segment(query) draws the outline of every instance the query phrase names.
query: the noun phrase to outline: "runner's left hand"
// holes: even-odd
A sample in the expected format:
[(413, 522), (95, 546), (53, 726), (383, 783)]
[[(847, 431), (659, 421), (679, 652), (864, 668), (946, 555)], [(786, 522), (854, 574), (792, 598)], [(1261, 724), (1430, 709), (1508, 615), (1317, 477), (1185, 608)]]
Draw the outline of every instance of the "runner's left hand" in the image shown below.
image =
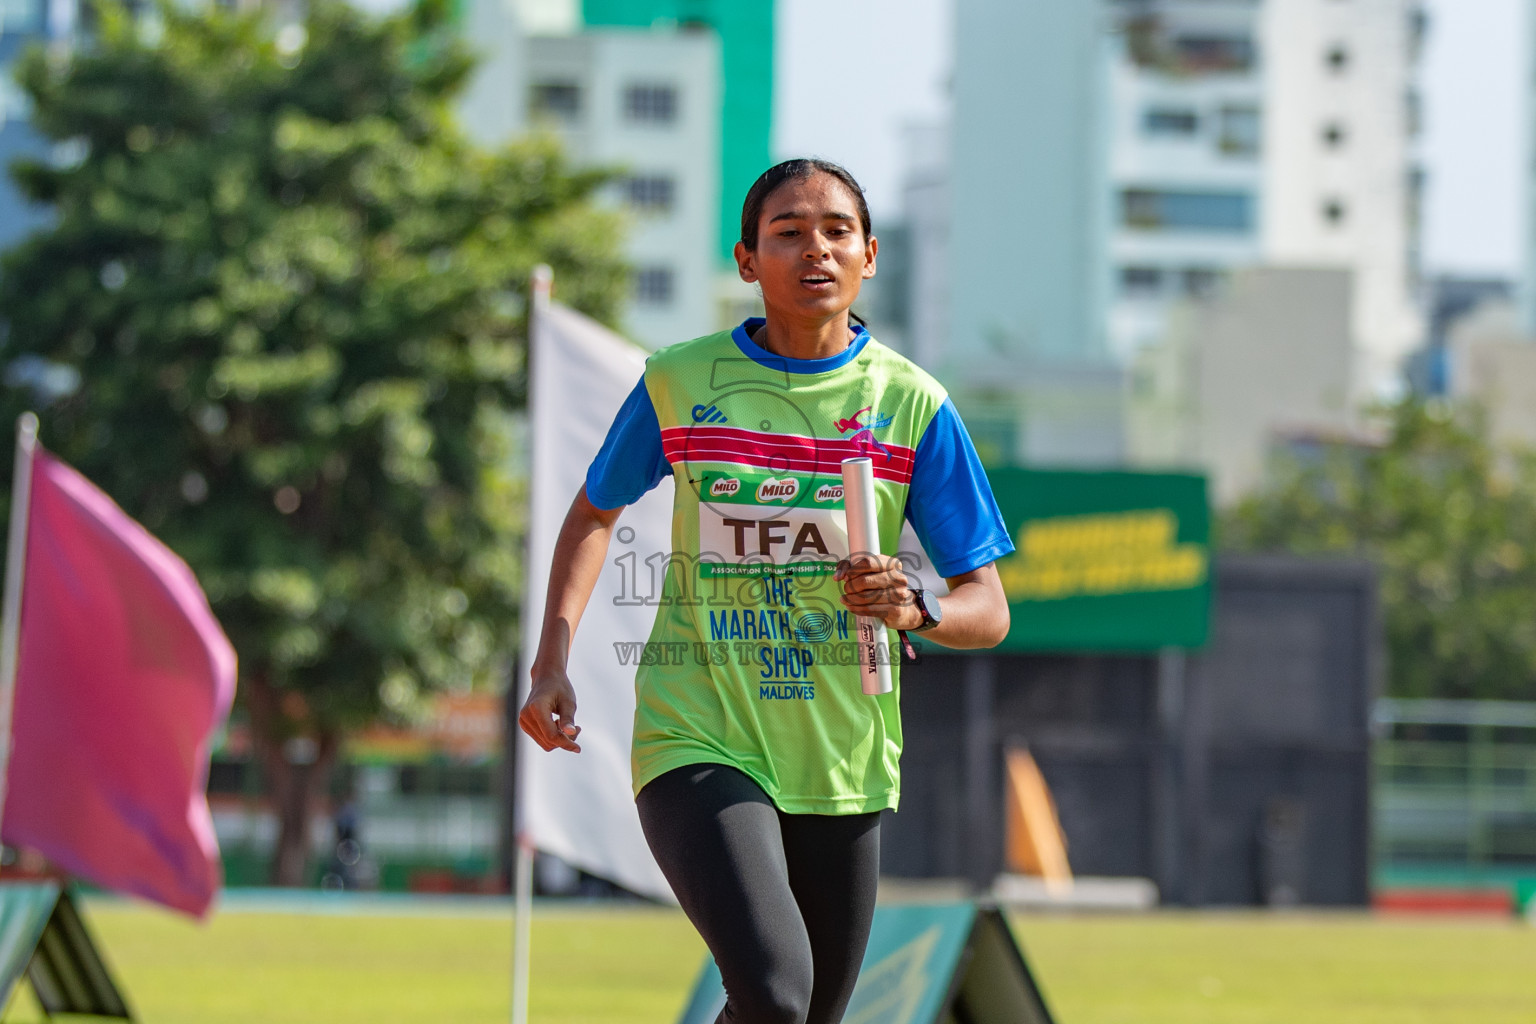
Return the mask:
[(889, 628), (912, 629), (922, 623), (922, 614), (916, 607), (915, 597), (898, 557), (859, 553), (839, 562), (833, 578), (843, 583), (842, 605), (857, 614), (881, 619)]

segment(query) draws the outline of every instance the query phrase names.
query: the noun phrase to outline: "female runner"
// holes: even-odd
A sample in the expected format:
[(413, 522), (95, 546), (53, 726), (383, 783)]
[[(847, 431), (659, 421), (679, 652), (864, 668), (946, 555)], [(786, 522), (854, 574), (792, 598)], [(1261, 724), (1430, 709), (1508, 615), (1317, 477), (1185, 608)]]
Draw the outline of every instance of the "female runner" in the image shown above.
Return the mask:
[[(642, 828), (661, 869), (721, 970), (728, 1001), (718, 1020), (740, 1024), (837, 1024), (850, 1001), (868, 938), (877, 889), (880, 811), (898, 806), (901, 735), (897, 691), (873, 698), (862, 693), (850, 621), (857, 612), (957, 649), (994, 646), (1009, 629), (1007, 605), (993, 562), (1013, 548), (970, 441), (946, 393), (930, 376), (850, 322), (850, 307), (876, 268), (877, 245), (862, 190), (845, 169), (820, 160), (791, 160), (765, 171), (746, 196), (735, 255), (742, 280), (759, 285), (767, 317), (657, 352), (621, 410), (568, 513), (553, 555), (545, 616), (520, 725), (542, 748), (579, 752), (575, 692), (566, 672), (568, 652), (621, 511), (670, 473), (676, 481), (673, 548), (651, 642), (686, 655), (639, 668), (632, 774)], [(874, 459), (881, 551), (849, 553), (843, 528), (840, 462), (856, 455)], [(893, 556), (904, 517), (910, 521), (950, 592), (936, 599)]]

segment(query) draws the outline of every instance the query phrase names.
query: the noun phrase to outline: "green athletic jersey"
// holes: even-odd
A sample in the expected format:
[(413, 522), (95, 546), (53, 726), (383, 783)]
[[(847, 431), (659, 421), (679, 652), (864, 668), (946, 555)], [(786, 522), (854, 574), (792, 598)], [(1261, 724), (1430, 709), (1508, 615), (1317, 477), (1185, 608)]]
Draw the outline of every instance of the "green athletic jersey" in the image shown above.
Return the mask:
[[(899, 658), (891, 658), (895, 690), (879, 697), (862, 693), (852, 614), (840, 604), (841, 585), (831, 574), (848, 552), (840, 468), (843, 458), (866, 455), (873, 459), (881, 553), (896, 554), (920, 439), (946, 402), (946, 393), (927, 373), (860, 331), (848, 353), (828, 360), (782, 360), (752, 345), (743, 327), (666, 348), (649, 358), (642, 382), (665, 462), (675, 481), (672, 547), (654, 626), (637, 674), (633, 766), (634, 791), (670, 769), (698, 763), (724, 763), (745, 772), (786, 813), (844, 814), (895, 808), (899, 798)], [(1011, 548), (993, 504), (980, 546), (970, 552), (983, 564)], [(589, 472), (589, 497), (598, 490)]]

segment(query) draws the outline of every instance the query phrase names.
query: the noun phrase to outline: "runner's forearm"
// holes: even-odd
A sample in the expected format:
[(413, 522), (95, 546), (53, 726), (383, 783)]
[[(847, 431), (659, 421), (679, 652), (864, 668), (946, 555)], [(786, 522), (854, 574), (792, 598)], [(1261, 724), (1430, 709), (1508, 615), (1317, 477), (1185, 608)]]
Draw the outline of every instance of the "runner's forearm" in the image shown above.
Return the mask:
[(1007, 634), (1010, 622), (1008, 605), (995, 567), (989, 564), (974, 571), (949, 579), (950, 593), (938, 599), (943, 615), (938, 625), (920, 634), (921, 638), (949, 648), (974, 649), (995, 647)]
[(565, 667), (574, 633), (602, 570), (612, 531), (622, 509), (605, 510), (597, 508), (589, 501), (584, 485), (574, 498), (557, 539), (551, 565), (540, 639), (533, 665), (535, 671), (541, 664)]

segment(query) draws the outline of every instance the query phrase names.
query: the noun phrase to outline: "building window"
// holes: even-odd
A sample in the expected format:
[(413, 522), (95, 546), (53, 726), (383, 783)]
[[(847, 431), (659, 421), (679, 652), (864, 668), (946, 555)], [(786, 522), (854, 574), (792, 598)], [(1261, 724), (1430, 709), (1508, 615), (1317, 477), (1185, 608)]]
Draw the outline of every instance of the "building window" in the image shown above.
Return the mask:
[(1138, 229), (1154, 229), (1230, 233), (1245, 233), (1254, 229), (1253, 197), (1246, 192), (1196, 192), (1129, 189), (1122, 192), (1122, 220), (1125, 226)]
[(1430, 29), (1430, 16), (1428, 10), (1421, 5), (1415, 8), (1410, 15), (1409, 52), (1411, 62), (1417, 62), (1422, 56), (1424, 45)]
[(1187, 72), (1238, 72), (1250, 70), (1255, 65), (1255, 46), (1248, 36), (1186, 35), (1171, 39), (1172, 56), (1179, 70)]
[(1426, 169), (1418, 165), (1409, 169), (1406, 175), (1405, 202), (1406, 208), (1406, 217), (1411, 236), (1410, 246), (1416, 248), (1421, 224), (1427, 174)]
[(1219, 270), (1210, 268), (1192, 267), (1184, 270), (1182, 274), (1182, 290), (1188, 297), (1196, 299), (1205, 299), (1214, 295), (1224, 280), (1224, 274)]
[(628, 121), (655, 124), (669, 124), (677, 120), (678, 100), (676, 88), (670, 85), (658, 84), (637, 84), (626, 87), (624, 94), (624, 114)]
[(1192, 136), (1198, 132), (1199, 124), (1199, 116), (1194, 110), (1183, 108), (1150, 107), (1144, 111), (1142, 128), (1145, 134), (1153, 136)]
[[(1203, 32), (1187, 32), (1169, 28), (1167, 20), (1156, 14), (1142, 10), (1126, 15), (1121, 22), (1127, 56), (1136, 66), (1177, 76), (1206, 73), (1229, 73), (1250, 71), (1257, 63), (1256, 47), (1251, 37), (1245, 33)], [(1143, 8), (1150, 6), (1138, 1), (1137, 6)], [(1127, 0), (1119, 0), (1129, 7)]]
[(1127, 266), (1120, 269), (1120, 288), (1123, 295), (1129, 298), (1144, 298), (1154, 296), (1161, 292), (1163, 281), (1163, 272), (1160, 268), (1145, 266)]
[(1341, 74), (1348, 70), (1350, 59), (1349, 49), (1342, 44), (1336, 44), (1329, 49), (1325, 57), (1325, 64), (1332, 73)]
[(1234, 156), (1254, 156), (1259, 153), (1261, 142), (1261, 128), (1260, 113), (1257, 107), (1233, 105), (1221, 108), (1219, 116), (1219, 127), (1218, 149), (1224, 154)]
[(534, 83), (531, 93), (531, 112), (536, 117), (543, 117), (566, 121), (574, 120), (580, 115), (581, 101), (581, 89), (575, 83), (563, 81)]
[(665, 265), (639, 268), (635, 273), (634, 282), (635, 299), (637, 303), (654, 306), (671, 304), (674, 292), (674, 271)]
[(1328, 122), (1322, 130), (1322, 138), (1326, 147), (1332, 149), (1340, 149), (1347, 140), (1347, 130), (1342, 122)]
[(669, 213), (675, 205), (676, 191), (674, 179), (669, 176), (655, 175), (651, 176), (635, 176), (628, 179), (624, 185), (629, 205), (636, 209), (651, 213)]
[(1331, 227), (1341, 227), (1347, 216), (1347, 207), (1341, 199), (1331, 198), (1324, 202), (1322, 210), (1325, 222)]

